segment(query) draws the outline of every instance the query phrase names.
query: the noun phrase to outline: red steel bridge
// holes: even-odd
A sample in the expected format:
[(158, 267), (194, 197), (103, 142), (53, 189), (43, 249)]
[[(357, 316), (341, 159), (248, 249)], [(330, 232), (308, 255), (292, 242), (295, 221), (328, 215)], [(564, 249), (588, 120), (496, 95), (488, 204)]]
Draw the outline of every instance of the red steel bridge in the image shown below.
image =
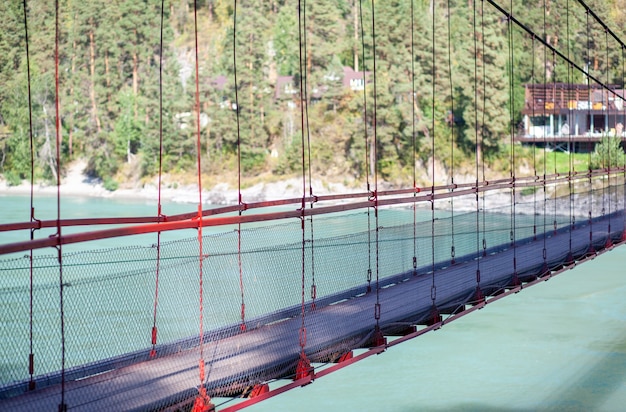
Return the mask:
[[(432, 168), (432, 185), (418, 186), (414, 181), (400, 188), (381, 190), (376, 163), (376, 99), (364, 138), (375, 149), (365, 157), (374, 164), (361, 192), (320, 195), (313, 193), (303, 137), (302, 197), (247, 203), (240, 193), (238, 204), (216, 208), (202, 207), (202, 175), (198, 174), (199, 204), (191, 213), (165, 216), (161, 211), (160, 195), (155, 216), (67, 218), (60, 211), (61, 187), (58, 183), (58, 218), (40, 221), (32, 209), (29, 222), (0, 222), (0, 232), (25, 234), (24, 240), (0, 244), (0, 325), (3, 353), (0, 365), (0, 409), (15, 411), (48, 410), (235, 410), (318, 379), (334, 371), (444, 325), (501, 298), (541, 282), (625, 242), (626, 169), (623, 153), (619, 165), (577, 171), (571, 160), (567, 171), (519, 173), (513, 149), (510, 173), (505, 178), (486, 179), (477, 139), (475, 176), (439, 183)], [(515, 16), (514, 11), (488, 0), (481, 3), (574, 70), (584, 70)], [(120, 247), (93, 248), (94, 241), (119, 237)], [(156, 242), (146, 245), (132, 239), (141, 234), (151, 234)], [(161, 241), (161, 235), (169, 232), (190, 233), (175, 240)], [(583, 2), (574, 2), (592, 18), (598, 18)], [(42, 228), (56, 231), (52, 236), (36, 236)], [(376, 88), (376, 69), (372, 67), (371, 87)], [(607, 83), (598, 78), (589, 79), (601, 87)], [(612, 114), (626, 120), (626, 111)], [(357, 356), (354, 349), (367, 349)], [(72, 244), (74, 252), (63, 251)]]

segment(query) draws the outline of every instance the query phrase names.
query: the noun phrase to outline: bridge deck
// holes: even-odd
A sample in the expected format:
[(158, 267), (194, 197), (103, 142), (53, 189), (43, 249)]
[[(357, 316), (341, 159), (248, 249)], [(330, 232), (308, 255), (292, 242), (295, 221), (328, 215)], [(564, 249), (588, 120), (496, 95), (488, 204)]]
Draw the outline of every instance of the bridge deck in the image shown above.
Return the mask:
[[(65, 400), (70, 410), (152, 410), (196, 395), (199, 382), (198, 362), (199, 354), (197, 347), (97, 374), (93, 376), (65, 382)], [(214, 394), (235, 393), (260, 380), (283, 377), (293, 373), (299, 358), (299, 331), (302, 321), (301, 316), (293, 316), (256, 327), (251, 324), (247, 332), (208, 342), (204, 346), (208, 390)], [(476, 270), (480, 262), (481, 286), (484, 292), (493, 293), (509, 285), (513, 277), (513, 258), (516, 257), (518, 276), (527, 280), (541, 273), (544, 266), (544, 240), (542, 236), (496, 253), (490, 254), (478, 261), (472, 259), (435, 271), (436, 303), (440, 309), (449, 309), (465, 304), (471, 300), (476, 288)], [(334, 354), (353, 348), (366, 346), (375, 326), (374, 311), (377, 293), (371, 292), (321, 306), (306, 313), (307, 342), (306, 349), (314, 361), (326, 361)], [(432, 274), (425, 273), (415, 276), (408, 274), (399, 278), (398, 282), (379, 290), (381, 310), (380, 325), (384, 331), (390, 332), (405, 322), (420, 324), (430, 317)], [(574, 258), (584, 256), (590, 249), (590, 227), (578, 224), (574, 231), (562, 230), (546, 239), (546, 262), (551, 269), (562, 266), (571, 251)], [(50, 410), (60, 403), (60, 385), (53, 385), (7, 399), (0, 400), (0, 409), (16, 411)], [(608, 237), (609, 218), (593, 221), (592, 242), (595, 249), (603, 249)], [(610, 219), (611, 239), (620, 240), (624, 230), (622, 215)]]

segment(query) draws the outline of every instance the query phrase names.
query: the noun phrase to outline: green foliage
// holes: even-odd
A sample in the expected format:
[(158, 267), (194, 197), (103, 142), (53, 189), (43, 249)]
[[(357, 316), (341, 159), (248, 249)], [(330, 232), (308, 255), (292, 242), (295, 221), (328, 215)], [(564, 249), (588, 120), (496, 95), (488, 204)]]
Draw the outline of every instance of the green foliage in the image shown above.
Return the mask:
[(247, 174), (256, 173), (260, 172), (264, 167), (266, 155), (263, 150), (256, 150), (252, 151), (246, 151), (242, 152), (241, 159), (241, 164), (242, 172)]
[(596, 145), (595, 150), (591, 157), (590, 169), (609, 168), (619, 166), (624, 164), (624, 151), (621, 146), (621, 138), (614, 136), (604, 136), (600, 142)]
[(275, 173), (281, 175), (287, 175), (295, 173), (301, 170), (302, 149), (302, 145), (300, 140), (294, 140), (291, 144), (287, 145), (285, 151), (285, 155), (281, 156), (278, 164), (275, 169)]
[(109, 191), (114, 191), (118, 189), (119, 185), (113, 178), (106, 178), (103, 183), (104, 188)]
[(276, 24), (274, 28), (274, 44), (276, 56), (276, 63), (278, 67), (278, 73), (281, 75), (293, 75), (299, 72), (299, 59), (297, 19), (297, 15), (291, 10), (287, 8), (281, 8), (277, 17)]
[[(193, 2), (182, 0), (166, 5), (163, 50), (160, 43), (161, 2), (153, 0), (81, 0), (60, 0), (60, 72), (61, 166), (76, 158), (88, 159), (88, 173), (102, 179), (111, 191), (118, 185), (112, 178), (132, 161), (143, 178), (158, 173), (160, 161), (165, 172), (194, 173), (199, 149), (203, 172), (219, 176), (227, 167), (236, 168), (239, 149), (243, 176), (253, 176), (265, 172), (288, 176), (302, 172), (302, 139), (313, 172), (360, 180), (379, 172), (381, 178), (406, 185), (411, 179), (416, 158), (426, 164), (433, 153), (447, 170), (483, 158), (495, 167), (508, 172), (512, 159), (509, 142), (512, 127), (520, 122), (525, 82), (581, 82), (585, 80), (521, 29), (512, 29), (494, 8), (477, 1), (388, 1), (375, 2), (376, 26), (372, 27), (372, 2), (349, 0), (306, 1), (306, 20), (300, 20), (294, 2), (254, 0), (238, 3), (236, 29), (234, 33), (232, 0), (201, 0), (198, 4), (200, 106), (195, 103), (195, 32)], [(0, 171), (11, 182), (30, 177), (30, 128), (22, 3), (16, 1), (0, 2), (3, 19), (0, 37)], [(587, 23), (585, 8), (569, 1), (570, 16), (566, 19), (563, 1), (532, 2), (516, 0), (502, 7), (513, 7), (516, 17), (583, 68), (587, 63), (592, 76), (621, 85), (621, 49), (595, 22)], [(31, 77), (32, 123), (36, 176), (53, 179), (56, 165), (54, 34), (54, 6), (49, 0), (28, 1)], [(343, 86), (343, 70), (357, 63), (359, 71), (369, 71), (365, 93)], [(592, 1), (589, 5), (608, 22), (609, 27), (625, 18), (617, 2)], [(601, 144), (593, 160), (600, 166), (616, 159), (614, 143)], [(293, 75), (292, 93), (276, 97), (276, 77)], [(520, 159), (533, 160), (531, 154), (519, 152)], [(374, 58), (376, 62), (376, 92), (373, 83)], [(301, 100), (298, 93), (301, 85), (307, 96)], [(568, 167), (548, 163), (547, 169)], [(198, 134), (197, 115), (201, 118)]]
[(118, 96), (118, 104), (120, 112), (114, 127), (115, 154), (121, 159), (127, 158), (130, 163), (130, 156), (137, 154), (143, 132), (143, 128), (142, 124), (139, 120), (139, 114), (134, 114), (133, 110), (137, 103), (137, 97), (128, 89), (123, 89)]
[(6, 181), (9, 186), (16, 186), (20, 185), (22, 181), (22, 177), (18, 174), (12, 171), (9, 171), (4, 174)]

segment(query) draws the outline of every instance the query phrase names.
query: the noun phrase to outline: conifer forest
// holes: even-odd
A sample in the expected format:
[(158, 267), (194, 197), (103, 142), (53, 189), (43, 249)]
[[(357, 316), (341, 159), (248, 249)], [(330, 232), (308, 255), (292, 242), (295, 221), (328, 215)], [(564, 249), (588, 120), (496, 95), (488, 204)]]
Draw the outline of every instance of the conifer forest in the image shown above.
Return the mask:
[[(0, 2), (0, 172), (9, 183), (29, 178), (31, 169), (30, 132), (33, 136), (35, 176), (42, 181), (56, 181), (56, 124), (55, 49), (58, 41), (58, 95), (62, 141), (61, 164), (84, 158), (89, 176), (100, 178), (111, 186), (128, 178), (148, 179), (158, 173), (161, 140), (163, 171), (183, 176), (196, 170), (197, 117), (199, 120), (202, 173), (216, 181), (231, 179), (239, 167), (244, 178), (263, 176), (289, 177), (301, 173), (303, 143), (314, 175), (353, 182), (375, 172), (386, 182), (410, 182), (415, 162), (425, 165), (434, 154), (445, 165), (463, 168), (481, 155), (490, 166), (506, 161), (512, 131), (520, 126), (525, 83), (583, 83), (586, 75), (573, 69), (538, 41), (539, 37), (605, 83), (624, 87), (623, 50), (574, 0), (507, 0), (498, 2), (537, 34), (536, 38), (512, 25), (489, 2), (482, 0), (237, 0), (211, 0), (44, 0), (7, 0)], [(622, 39), (626, 25), (626, 0), (586, 0), (588, 5)], [(377, 140), (371, 139), (375, 106)], [(199, 117), (196, 105), (196, 81), (199, 88)]]

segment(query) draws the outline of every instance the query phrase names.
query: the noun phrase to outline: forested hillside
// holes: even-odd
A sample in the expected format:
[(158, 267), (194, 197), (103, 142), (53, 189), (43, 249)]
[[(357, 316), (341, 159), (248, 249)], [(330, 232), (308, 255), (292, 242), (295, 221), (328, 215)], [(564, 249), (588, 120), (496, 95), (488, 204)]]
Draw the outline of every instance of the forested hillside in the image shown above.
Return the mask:
[[(316, 175), (347, 180), (362, 180), (375, 159), (366, 159), (366, 146), (371, 157), (376, 152), (377, 174), (388, 182), (411, 182), (414, 160), (425, 164), (433, 153), (447, 167), (473, 164), (476, 151), (490, 163), (506, 157), (512, 126), (519, 122), (525, 82), (583, 82), (584, 78), (521, 29), (515, 29), (485, 0), (379, 0), (375, 2), (375, 53), (371, 1), (343, 0), (308, 0), (299, 24), (296, 0), (238, 0), (236, 30), (233, 25), (233, 0), (197, 0), (198, 58), (203, 174), (227, 181), (237, 169), (237, 112), (240, 120), (241, 166), (244, 177), (301, 173), (302, 142), (310, 146), (311, 167)], [(162, 84), (162, 111), (163, 169), (168, 173), (182, 175), (195, 172), (196, 146), (195, 99), (196, 65), (194, 3), (188, 0), (165, 0), (164, 29), (161, 34), (161, 0), (59, 0), (59, 77), (63, 166), (74, 159), (87, 159), (89, 174), (103, 179), (111, 187), (131, 176), (136, 179), (154, 176), (158, 170), (160, 127), (160, 92)], [(0, 1), (0, 172), (12, 184), (30, 176), (28, 81), (23, 1)], [(513, 0), (513, 13), (525, 24), (592, 75), (611, 84), (623, 85), (623, 49), (607, 36), (575, 0)], [(33, 130), (36, 176), (40, 179), (55, 179), (55, 1), (31, 0), (27, 4)], [(586, 0), (618, 36), (624, 34), (625, 0)], [(357, 83), (345, 83), (347, 71), (367, 72), (366, 97)], [(374, 52), (376, 60), (376, 111), (377, 151), (372, 149)], [(308, 108), (303, 122), (300, 107)], [(500, 2), (508, 11), (510, 0)], [(300, 98), (301, 79), (305, 94)], [(302, 140), (302, 123), (307, 131)], [(364, 122), (364, 101), (368, 108)]]

